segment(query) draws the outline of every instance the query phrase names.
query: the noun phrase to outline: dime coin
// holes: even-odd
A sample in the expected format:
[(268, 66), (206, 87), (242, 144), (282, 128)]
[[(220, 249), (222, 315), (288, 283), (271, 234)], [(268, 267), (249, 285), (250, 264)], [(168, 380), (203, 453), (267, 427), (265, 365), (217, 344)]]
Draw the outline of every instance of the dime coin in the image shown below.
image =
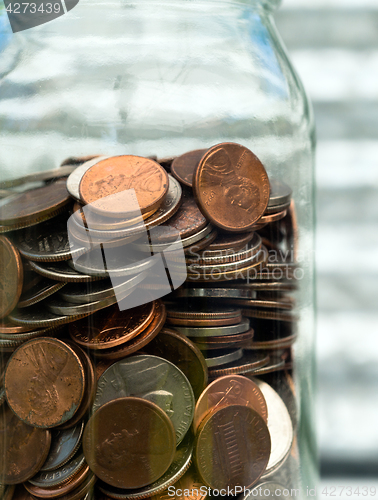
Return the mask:
[(198, 398), (207, 385), (208, 378), (206, 361), (203, 355), (196, 345), (192, 342), (184, 335), (171, 329), (164, 328), (154, 339), (145, 346), (144, 351), (150, 354), (164, 358), (175, 364), (187, 377), (192, 387), (196, 400)]
[(96, 411), (107, 402), (120, 397), (133, 396), (149, 400), (157, 405), (167, 413), (173, 424), (176, 435), (177, 445), (181, 442), (191, 425), (194, 411), (195, 399), (190, 383), (184, 374), (177, 366), (165, 359), (151, 355), (136, 355), (119, 361), (110, 366), (99, 378), (97, 391), (92, 410)]
[(196, 405), (193, 422), (193, 427), (196, 432), (200, 423), (210, 410), (214, 410), (223, 406), (234, 405), (240, 405), (249, 406), (260, 414), (266, 423), (267, 421), (267, 407), (265, 399), (259, 387), (251, 380), (243, 376), (237, 375), (228, 375), (219, 378), (212, 382), (204, 391), (201, 395)]
[(122, 359), (140, 349), (153, 339), (160, 331), (164, 325), (166, 317), (166, 310), (164, 305), (161, 301), (157, 301), (155, 316), (147, 328), (141, 333), (135, 337), (121, 345), (114, 348), (92, 351), (97, 356), (109, 360), (117, 360)]
[(269, 179), (270, 185), (270, 194), (269, 198), (268, 207), (275, 207), (290, 202), (292, 194), (292, 189), (288, 185), (283, 182), (276, 179)]
[(42, 187), (13, 196), (2, 200), (0, 208), (0, 224), (5, 225), (16, 225), (25, 223), (29, 224), (32, 221), (36, 221), (41, 218), (45, 217), (50, 218), (65, 210), (71, 199), (66, 188), (66, 181), (62, 179)]
[(208, 414), (202, 422), (196, 435), (195, 443), (194, 458), (197, 470), (204, 482), (213, 489), (232, 488), (236, 486), (249, 487), (256, 483), (264, 472), (268, 463), (271, 449), (271, 442), (267, 425), (259, 414), (249, 406), (229, 405), (220, 408)]
[(240, 345), (243, 347), (249, 344), (247, 341), (252, 339), (254, 334), (254, 330), (250, 328), (247, 332), (234, 335), (229, 335), (210, 337), (198, 337), (193, 339), (196, 345), (202, 350), (220, 349), (225, 348), (229, 346), (234, 346), (236, 347)]
[(165, 412), (152, 402), (140, 398), (130, 397), (122, 397), (105, 404), (92, 416), (85, 428), (83, 442), (84, 455), (92, 471), (104, 482), (118, 488), (141, 488), (154, 482), (166, 472), (174, 458), (176, 443), (173, 425)]
[(192, 187), (193, 177), (195, 171), (202, 157), (207, 150), (208, 149), (200, 149), (188, 152), (174, 159), (171, 165), (171, 169), (172, 175), (182, 183), (188, 187)]
[(29, 479), (29, 483), (34, 486), (42, 488), (48, 488), (60, 485), (69, 481), (76, 475), (78, 471), (83, 469), (83, 468), (87, 467), (84, 457), (83, 453), (79, 453), (64, 465), (59, 467), (51, 471), (42, 471), (36, 474), (36, 475)]
[[(127, 155), (108, 158), (97, 163), (87, 170), (80, 181), (79, 190), (81, 200), (86, 204), (91, 204), (91, 209), (104, 215), (116, 217), (122, 217), (126, 214), (134, 214), (150, 212), (161, 205), (168, 191), (168, 174), (157, 162), (143, 157)], [(132, 198), (135, 208), (129, 208), (131, 199), (128, 194), (132, 188), (135, 193), (136, 199)], [(124, 211), (119, 209), (125, 207)]]
[(127, 499), (132, 500), (137, 500), (147, 498), (166, 490), (170, 485), (174, 484), (183, 476), (190, 466), (191, 462), (193, 447), (193, 437), (189, 432), (181, 443), (177, 448), (171, 465), (167, 471), (156, 481), (143, 488), (135, 489), (124, 489), (116, 488), (100, 482), (99, 490), (115, 500), (123, 500)]
[(17, 334), (22, 333), (29, 332), (33, 330), (33, 328), (28, 326), (23, 326), (17, 325), (10, 321), (8, 317), (0, 320), (0, 334), (8, 335), (9, 334)]
[(289, 200), (289, 202), (284, 204), (270, 207), (268, 206), (265, 212), (264, 211), (264, 215), (272, 214), (285, 211), (289, 208), (291, 202)]
[(193, 288), (185, 287), (186, 288), (181, 287), (174, 292), (175, 297), (180, 297), (213, 298), (223, 298), (227, 299), (234, 298), (240, 298), (251, 299), (256, 297), (256, 291), (248, 289), (236, 288), (223, 288), (219, 287), (215, 288), (205, 287), (207, 288), (191, 287)]
[(176, 330), (189, 337), (208, 337), (228, 335), (234, 335), (249, 331), (250, 325), (250, 321), (246, 318), (242, 318), (238, 324), (232, 325), (201, 327), (193, 327), (175, 326)]
[(39, 302), (52, 295), (62, 288), (66, 285), (64, 282), (58, 282), (50, 280), (46, 278), (42, 278), (36, 285), (25, 293), (22, 294), (17, 304), (17, 307), (20, 308), (28, 307)]
[(78, 344), (90, 349), (106, 349), (120, 345), (130, 340), (146, 329), (153, 320), (156, 308), (156, 301), (152, 301), (136, 308), (120, 311), (117, 305), (110, 307), (104, 312), (97, 312), (88, 319), (72, 323), (69, 328), (71, 338)]
[(79, 283), (102, 279), (102, 277), (98, 276), (93, 276), (82, 273), (73, 268), (73, 265), (69, 266), (69, 261), (56, 262), (42, 263), (30, 261), (30, 265), (34, 271), (43, 276), (56, 281), (71, 282)]
[(0, 318), (4, 318), (6, 316), (13, 310), (17, 303), (22, 291), (23, 281), (23, 268), (21, 258), (17, 250), (8, 238), (1, 236), (0, 239)]
[(209, 246), (208, 251), (227, 251), (230, 249), (236, 250), (245, 247), (251, 240), (257, 236), (253, 231), (248, 233), (235, 234), (225, 233), (220, 233), (215, 241)]
[(90, 313), (84, 313), (70, 316), (64, 315), (57, 315), (49, 311), (43, 307), (43, 303), (38, 303), (29, 307), (18, 310), (18, 309), (13, 310), (9, 317), (16, 325), (28, 326), (29, 331), (37, 328), (50, 327), (55, 327), (75, 321), (88, 315)]
[(192, 245), (184, 247), (184, 253), (186, 257), (188, 256), (192, 256), (194, 253), (199, 252), (205, 249), (216, 239), (217, 235), (217, 231), (213, 229), (206, 237), (200, 240)]
[(264, 167), (258, 158), (248, 149), (238, 144), (230, 143), (222, 143), (209, 149), (202, 158), (194, 176), (193, 185), (194, 196), (203, 214), (216, 226), (232, 232), (245, 232), (250, 230), (263, 214), (268, 204), (270, 191), (269, 180)]
[(269, 474), (278, 468), (286, 459), (290, 451), (293, 440), (293, 425), (288, 411), (285, 404), (275, 390), (268, 384), (254, 377), (253, 381), (257, 384), (264, 396), (268, 407), (268, 427), (271, 439), (272, 447), (269, 460), (265, 474)]
[(70, 419), (79, 406), (84, 394), (84, 373), (82, 364), (74, 351), (60, 340), (46, 337), (33, 339), (20, 346), (11, 357), (6, 368), (4, 379), (4, 386), (8, 403), (15, 414), (25, 422), (35, 427), (46, 428), (53, 427)]
[[(83, 495), (79, 496), (75, 496), (75, 492), (79, 489), (84, 487), (86, 490), (85, 486), (91, 475), (88, 465), (84, 465), (78, 470), (74, 471), (74, 475), (63, 483), (55, 486), (44, 487), (33, 485), (29, 482), (24, 483), (25, 488), (32, 494), (33, 498), (46, 498), (74, 499), (82, 499)], [(51, 477), (50, 473), (45, 473), (47, 477)]]
[[(100, 156), (91, 158), (86, 161), (79, 164), (72, 172), (68, 177), (67, 180), (66, 186), (69, 193), (74, 199), (80, 201), (79, 185), (84, 174), (87, 170), (100, 161), (109, 157), (105, 156)], [(67, 161), (71, 159), (70, 157)]]
[(51, 471), (66, 464), (73, 456), (76, 452), (81, 443), (81, 439), (84, 427), (84, 423), (82, 421), (81, 423), (67, 430), (57, 430), (53, 429), (50, 434), (52, 434), (51, 445), (48, 456), (40, 471)]
[(206, 363), (208, 367), (215, 367), (224, 365), (230, 363), (239, 359), (243, 356), (243, 349), (224, 349), (220, 352), (221, 351), (213, 351), (209, 350), (206, 354)]
[(251, 372), (266, 365), (269, 361), (269, 356), (264, 353), (259, 353), (245, 352), (240, 360), (233, 362), (228, 365), (221, 368), (209, 369), (209, 376), (214, 378), (225, 375), (234, 374), (243, 374)]
[(185, 307), (184, 305), (170, 306), (167, 309), (167, 322), (175, 325), (196, 326), (221, 326), (237, 324), (241, 322), (242, 318), (240, 309), (230, 308), (212, 308), (210, 312), (204, 305), (195, 305), (189, 304)]
[(35, 475), (45, 460), (49, 451), (51, 439), (51, 435), (49, 430), (39, 429), (28, 425), (23, 422), (9, 409), (7, 405), (2, 405), (0, 409), (0, 473), (1, 483), (6, 484), (15, 484), (23, 482)]

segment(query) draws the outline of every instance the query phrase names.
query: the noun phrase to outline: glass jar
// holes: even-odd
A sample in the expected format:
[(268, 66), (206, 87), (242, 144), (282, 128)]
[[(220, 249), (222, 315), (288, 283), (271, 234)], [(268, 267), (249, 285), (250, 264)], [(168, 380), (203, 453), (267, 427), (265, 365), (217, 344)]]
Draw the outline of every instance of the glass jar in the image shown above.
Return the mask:
[[(162, 485), (203, 484), (216, 490), (220, 483), (206, 476), (212, 466), (210, 477), (222, 477), (225, 485), (276, 490), (275, 496), (313, 496), (317, 476), (313, 404), (314, 366), (313, 175), (315, 136), (311, 107), (277, 33), (272, 15), (280, 0), (90, 0), (82, 0), (71, 10), (57, 19), (18, 33), (11, 33), (4, 8), (1, 12), (0, 108), (1, 220), (3, 263), (1, 274), (4, 293), (17, 298), (2, 311), (3, 386), (2, 459), (3, 490), (11, 497), (11, 486), (32, 479), (43, 463), (49, 446), (45, 443), (37, 464), (22, 476), (8, 469), (11, 462), (16, 469), (22, 459), (3, 436), (26, 422), (36, 432), (52, 433), (56, 444), (56, 426), (67, 427), (86, 421), (84, 455), (105, 486), (107, 477), (93, 456), (114, 453), (120, 462), (126, 450), (157, 446), (153, 438), (136, 439), (141, 431), (113, 424), (111, 416), (127, 407), (130, 414), (156, 412), (170, 440), (170, 425), (155, 405), (173, 420), (172, 393), (184, 394), (187, 389), (154, 388), (126, 390), (121, 380), (132, 376), (136, 355), (164, 357), (192, 383), (201, 368), (165, 345), (141, 343), (139, 351), (125, 352), (131, 360), (128, 375), (113, 375), (111, 398), (115, 405), (103, 418), (117, 429), (99, 444), (96, 440), (99, 425), (90, 406), (90, 384), (95, 387), (92, 364), (99, 378), (107, 365), (98, 346), (85, 344), (114, 302), (102, 303), (101, 311), (95, 313), (99, 279), (110, 273), (123, 322), (130, 322), (130, 307), (148, 307), (152, 299), (165, 301), (168, 316), (166, 328), (188, 333), (190, 347), (207, 357), (211, 379), (232, 374), (229, 383), (238, 385), (238, 376), (269, 385), (263, 393), (268, 403), (268, 416), (252, 408), (248, 397), (239, 394), (225, 402), (226, 388), (219, 400), (208, 398), (193, 439), (188, 426), (181, 436), (175, 427), (175, 441), (184, 440), (187, 451), (193, 443), (197, 482), (173, 475), (168, 481), (150, 456), (144, 473), (154, 478), (149, 482), (132, 482), (142, 471), (125, 460), (131, 478), (109, 479), (110, 488), (96, 489), (115, 498), (142, 498), (161, 493)], [(270, 199), (265, 192), (265, 206), (257, 218), (238, 230), (216, 221), (217, 215), (208, 213), (200, 189), (199, 173), (194, 190), (201, 214), (212, 222), (212, 229), (186, 247), (185, 238), (194, 236), (175, 226), (168, 254), (159, 263), (172, 271), (165, 286), (147, 266), (141, 270), (148, 279), (138, 283), (138, 291), (125, 298), (125, 277), (116, 266), (101, 273), (93, 270), (109, 249), (114, 249), (114, 234), (105, 232), (101, 241), (98, 235), (104, 228), (103, 214), (88, 226), (90, 213), (81, 208), (81, 238), (69, 237), (70, 253), (60, 247), (53, 227), (72, 219), (72, 204), (53, 205), (64, 181), (50, 182), (73, 171), (77, 165), (94, 166), (114, 161), (96, 157), (142, 157), (179, 177), (172, 160), (192, 150), (203, 150), (196, 160), (197, 172), (203, 170), (213, 151), (251, 151), (264, 166), (270, 182)], [(50, 402), (43, 406), (43, 393), (52, 396), (42, 367), (51, 337), (58, 339), (49, 369), (55, 370), (67, 352), (75, 361), (83, 391), (76, 399), (75, 416), (45, 423)], [(258, 433), (250, 437), (252, 426), (235, 428), (235, 415), (244, 414), (270, 433), (260, 441), (282, 449), (280, 458), (256, 473), (250, 459), (237, 457), (244, 440), (259, 452)], [(148, 224), (148, 215), (160, 206), (166, 191), (154, 206), (136, 207), (124, 228), (132, 223), (149, 229), (132, 242), (134, 263), (149, 260), (140, 248), (164, 242), (154, 255), (167, 251), (167, 240)], [(235, 324), (224, 317), (239, 306), (254, 330), (254, 340), (218, 339), (212, 343), (208, 328)], [(86, 283), (59, 288), (63, 276), (42, 285), (39, 276), (55, 277), (47, 268), (58, 259), (50, 254), (59, 254), (63, 263), (72, 256), (71, 269), (90, 276)], [(251, 204), (246, 190), (225, 184), (224, 212)], [(75, 463), (75, 480), (86, 487), (66, 493), (84, 497), (94, 480)], [(242, 239), (255, 230), (264, 246), (264, 258), (256, 264), (251, 244)], [(44, 496), (37, 488), (56, 487), (47, 472), (39, 474), (32, 494)], [(28, 421), (25, 400), (43, 408), (41, 420)], [(244, 481), (236, 481), (238, 467), (248, 461), (251, 470)], [(238, 261), (252, 257), (251, 273), (240, 275)], [(28, 357), (28, 375), (22, 375), (16, 361), (22, 355)], [(34, 381), (18, 405), (14, 401), (27, 380)], [(260, 361), (251, 369), (240, 369), (247, 357)], [(184, 207), (194, 196), (183, 181)], [(167, 456), (171, 443), (160, 449), (161, 461), (177, 460)], [(88, 408), (78, 418), (77, 405), (87, 397)], [(212, 443), (206, 451), (198, 451), (204, 434)], [(106, 349), (122, 351), (121, 342), (114, 340)], [(135, 386), (145, 381), (145, 370), (137, 372)], [(118, 447), (123, 438), (133, 442), (130, 449)], [(109, 225), (119, 224), (120, 213), (114, 213)], [(90, 296), (79, 305), (74, 295)], [(236, 249), (237, 236), (248, 246)], [(116, 250), (111, 258), (118, 263), (122, 253)], [(227, 425), (234, 424), (228, 446)], [(186, 224), (193, 222), (193, 212), (187, 212)], [(207, 279), (195, 281), (199, 269)], [(209, 280), (209, 265), (218, 269)], [(293, 194), (282, 194), (283, 182)], [(180, 306), (186, 319), (175, 317)], [(159, 369), (148, 365), (155, 379)], [(182, 473), (189, 462), (189, 454), (181, 466)], [(55, 386), (55, 406), (61, 397)], [(195, 232), (204, 231), (196, 219)], [(260, 216), (271, 222), (262, 227)], [(247, 495), (238, 489), (226, 493)], [(100, 379), (96, 399), (103, 390)], [(82, 188), (76, 196), (84, 202)], [(51, 315), (70, 320), (51, 320)], [(209, 312), (215, 316), (205, 325)], [(265, 496), (257, 489), (250, 494)], [(83, 246), (90, 254), (81, 255)], [(195, 313), (204, 315), (201, 323)]]

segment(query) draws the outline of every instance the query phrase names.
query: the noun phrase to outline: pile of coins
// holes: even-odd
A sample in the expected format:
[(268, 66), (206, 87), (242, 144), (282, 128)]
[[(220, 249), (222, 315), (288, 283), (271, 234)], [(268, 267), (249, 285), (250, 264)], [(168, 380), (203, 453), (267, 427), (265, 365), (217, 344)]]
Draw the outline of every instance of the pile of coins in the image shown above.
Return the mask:
[[(69, 158), (58, 169), (21, 180), (3, 182), (0, 209), (1, 301), (0, 305), (1, 389), (0, 448), (0, 491), (6, 500), (34, 498), (86, 499), (136, 499), (171, 496), (203, 498), (217, 490), (234, 497), (259, 484), (281, 484), (284, 488), (297, 484), (298, 459), (295, 441), (297, 406), (292, 378), (293, 360), (292, 348), (296, 335), (293, 292), (298, 282), (296, 216), (289, 186), (268, 177), (264, 167), (252, 152), (239, 144), (222, 143), (205, 150), (191, 151), (178, 157), (162, 159), (132, 156)], [(41, 182), (37, 187), (28, 185), (31, 180)]]

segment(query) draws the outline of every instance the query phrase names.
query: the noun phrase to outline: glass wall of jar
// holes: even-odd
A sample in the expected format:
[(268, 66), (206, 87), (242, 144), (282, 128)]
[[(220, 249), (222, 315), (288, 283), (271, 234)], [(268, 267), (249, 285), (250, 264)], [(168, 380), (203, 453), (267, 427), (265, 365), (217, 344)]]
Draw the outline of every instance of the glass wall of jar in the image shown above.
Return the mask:
[[(5, 8), (1, 11), (0, 120), (2, 294), (1, 325), (2, 366), (1, 481), (10, 499), (14, 484), (43, 499), (48, 492), (82, 498), (92, 489), (112, 498), (142, 498), (155, 495), (179, 495), (181, 490), (197, 484), (199, 497), (208, 495), (208, 488), (228, 495), (263, 496), (266, 489), (278, 496), (309, 496), (316, 483), (313, 396), (314, 370), (313, 180), (314, 128), (310, 105), (275, 28), (272, 16), (278, 0), (113, 0), (83, 0), (62, 16), (24, 31), (12, 33)], [(31, 453), (18, 453), (22, 439), (29, 443)], [(70, 442), (70, 451), (62, 455), (61, 440)]]

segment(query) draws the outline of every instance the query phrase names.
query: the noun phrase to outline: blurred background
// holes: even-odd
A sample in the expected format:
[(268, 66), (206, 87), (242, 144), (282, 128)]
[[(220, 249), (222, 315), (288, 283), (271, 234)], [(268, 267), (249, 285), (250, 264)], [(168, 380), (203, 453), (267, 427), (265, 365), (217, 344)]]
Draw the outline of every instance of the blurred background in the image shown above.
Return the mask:
[(323, 484), (345, 485), (347, 481), (363, 485), (378, 484), (378, 208), (378, 0), (284, 0), (275, 17), (277, 26), (287, 47), (291, 59), (302, 80), (314, 107), (318, 138), (316, 179), (317, 183), (317, 243), (316, 248), (318, 316), (317, 339), (318, 379), (318, 436)]

